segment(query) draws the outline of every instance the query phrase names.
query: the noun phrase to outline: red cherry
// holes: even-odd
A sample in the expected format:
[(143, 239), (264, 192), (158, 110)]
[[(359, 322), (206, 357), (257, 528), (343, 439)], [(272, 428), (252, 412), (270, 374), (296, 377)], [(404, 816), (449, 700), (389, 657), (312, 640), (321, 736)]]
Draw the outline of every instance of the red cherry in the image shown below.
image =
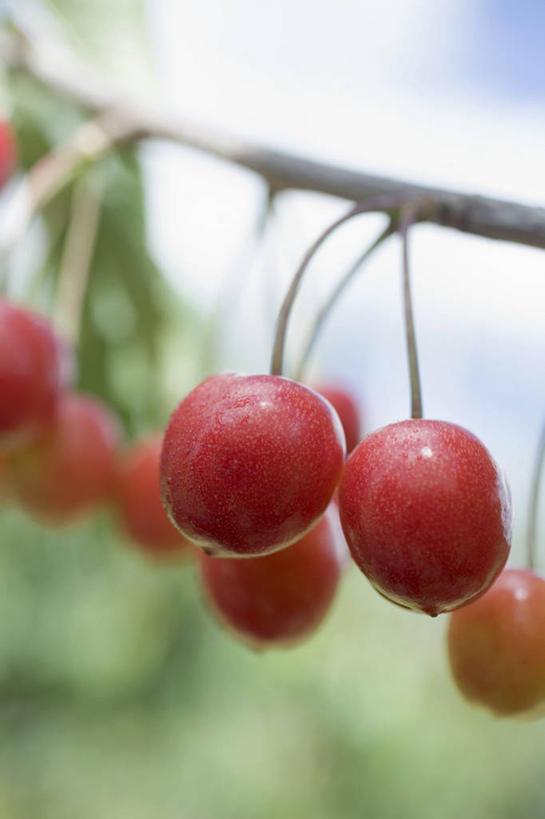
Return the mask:
[(63, 381), (63, 355), (62, 348), (49, 323), (44, 318), (0, 298), (0, 443), (4, 446), (17, 444), (31, 436), (44, 424), (51, 420)]
[(10, 124), (4, 120), (0, 120), (0, 188), (4, 185), (12, 175), (15, 168), (17, 155), (15, 135)]
[(509, 491), (501, 472), (483, 445), (472, 433), (457, 425), (436, 420), (409, 420), (387, 426), (367, 436), (348, 459), (339, 491), (339, 506), (342, 525), (353, 559), (381, 594), (396, 603), (433, 615), (458, 608), (481, 595), (491, 584), (505, 564), (510, 546), (512, 516)]
[(149, 554), (156, 557), (187, 556), (193, 551), (193, 547), (170, 522), (161, 500), (159, 485), (159, 464), (163, 435), (154, 434), (138, 442), (123, 458), (120, 470), (116, 496), (121, 522), (129, 537)]
[(351, 452), (361, 440), (360, 425), (360, 414), (357, 402), (355, 398), (346, 388), (331, 384), (325, 383), (321, 384), (313, 385), (313, 389), (327, 399), (334, 408), (339, 416), (345, 433), (347, 454)]
[(268, 375), (245, 376), (228, 373), (207, 378), (183, 400), (173, 414), (165, 435), (161, 460), (161, 488), (163, 500), (171, 519), (183, 534), (209, 550), (222, 554), (254, 555), (268, 553), (294, 542), (313, 526), (326, 509), (339, 478), (344, 460), (344, 438), (338, 417), (330, 405), (311, 389), (283, 377)]
[(313, 633), (323, 619), (329, 609), (336, 591), (342, 570), (342, 553), (337, 546), (334, 526), (327, 513), (305, 536), (287, 548), (266, 556), (240, 560), (227, 558), (208, 557), (201, 551), (200, 568), (204, 591), (213, 610), (221, 622), (255, 648), (292, 645)]
[(456, 683), (463, 695), (472, 702), (486, 706), (498, 715), (541, 716), (545, 710), (545, 581), (529, 570), (511, 569), (503, 571), (490, 590), (475, 602), (458, 610), (451, 616), (448, 631), (448, 651), (451, 669)]
[(13, 454), (11, 466), (14, 490), (17, 500), (35, 517), (46, 522), (58, 524), (68, 522), (88, 511), (96, 504), (110, 496), (115, 486), (117, 463), (116, 453), (119, 436), (119, 428), (116, 418), (106, 406), (92, 397), (68, 393), (60, 399), (54, 419), (46, 429), (26, 447)]

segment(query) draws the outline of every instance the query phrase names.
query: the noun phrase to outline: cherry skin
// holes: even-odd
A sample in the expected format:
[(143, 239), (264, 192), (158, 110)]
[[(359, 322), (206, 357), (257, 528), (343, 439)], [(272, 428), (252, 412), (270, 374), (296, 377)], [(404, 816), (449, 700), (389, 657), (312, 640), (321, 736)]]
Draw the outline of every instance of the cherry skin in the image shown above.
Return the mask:
[(149, 555), (156, 558), (169, 557), (188, 557), (193, 551), (193, 546), (170, 522), (161, 500), (159, 485), (159, 465), (163, 434), (153, 434), (139, 441), (123, 457), (119, 471), (116, 495), (117, 506), (121, 522), (130, 539)]
[(314, 525), (326, 509), (340, 476), (344, 459), (344, 437), (339, 419), (330, 404), (309, 388), (281, 376), (263, 375), (246, 376), (228, 373), (210, 377), (194, 389), (180, 404), (173, 414), (165, 434), (161, 460), (161, 488), (163, 501), (172, 521), (184, 535), (210, 552), (246, 556), (269, 553), (296, 541)]
[(63, 524), (81, 516), (101, 501), (110, 498), (115, 488), (117, 472), (117, 451), (119, 440), (119, 426), (116, 418), (108, 408), (98, 400), (89, 396), (67, 393), (60, 399), (54, 419), (31, 443), (13, 453), (10, 469), (15, 496), (21, 505), (33, 516), (47, 523)]
[(43, 318), (23, 308), (15, 306), (4, 299), (0, 299), (0, 445), (6, 447), (17, 445), (37, 432), (41, 426), (51, 421), (63, 382), (65, 368), (62, 348), (49, 323)]
[(335, 527), (328, 512), (305, 536), (287, 548), (269, 555), (243, 560), (227, 558), (209, 557), (200, 551), (200, 572), (205, 595), (213, 611), (221, 623), (253, 648), (286, 647), (301, 641), (312, 634), (323, 620), (331, 605), (342, 573), (343, 561), (336, 539)]
[(380, 594), (397, 604), (433, 615), (456, 609), (483, 594), (503, 568), (509, 552), (512, 522), (510, 494), (501, 472), (482, 443), (472, 433), (457, 425), (441, 421), (419, 419), (391, 424), (368, 435), (358, 446), (347, 461), (339, 492), (339, 508), (342, 525), (353, 559)]
[(0, 120), (0, 189), (9, 180), (13, 173), (16, 165), (17, 155), (15, 136), (10, 124), (4, 120)]
[(517, 716), (532, 717), (545, 715), (545, 580), (529, 570), (509, 569), (502, 572), (491, 588), (475, 602), (454, 612), (450, 619), (448, 634), (448, 652), (451, 670), (455, 681), (462, 694), (471, 702), (485, 706), (498, 716)]
[(357, 402), (354, 396), (344, 387), (334, 384), (324, 383), (313, 384), (313, 389), (327, 399), (337, 412), (341, 421), (345, 435), (347, 453), (351, 453), (361, 439), (361, 427), (360, 414)]

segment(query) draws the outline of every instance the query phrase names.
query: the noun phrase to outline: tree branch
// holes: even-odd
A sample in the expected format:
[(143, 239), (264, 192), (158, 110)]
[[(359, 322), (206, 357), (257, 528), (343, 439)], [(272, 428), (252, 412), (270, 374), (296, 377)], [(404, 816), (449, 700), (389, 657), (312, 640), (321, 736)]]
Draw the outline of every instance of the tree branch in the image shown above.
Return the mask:
[(295, 189), (319, 192), (354, 201), (380, 196), (395, 196), (407, 202), (415, 200), (426, 203), (420, 214), (420, 220), (452, 228), (482, 237), (504, 240), (545, 249), (545, 208), (528, 206), (515, 202), (420, 185), (402, 180), (376, 176), (321, 162), (247, 142), (213, 128), (202, 128), (186, 120), (174, 118), (166, 112), (130, 98), (122, 89), (115, 89), (110, 80), (91, 68), (59, 41), (42, 42), (25, 34), (3, 32), (0, 41), (0, 56), (10, 69), (23, 71), (56, 92), (94, 113), (110, 110), (123, 124), (121, 130), (127, 139), (157, 138), (170, 140), (232, 162), (257, 173), (267, 181), (271, 190)]

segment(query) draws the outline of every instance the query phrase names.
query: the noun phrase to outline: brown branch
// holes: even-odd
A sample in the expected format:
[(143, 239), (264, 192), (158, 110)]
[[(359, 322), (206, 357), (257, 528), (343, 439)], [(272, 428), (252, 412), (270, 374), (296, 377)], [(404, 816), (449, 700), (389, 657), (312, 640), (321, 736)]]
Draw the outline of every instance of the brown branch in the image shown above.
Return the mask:
[(115, 89), (110, 80), (91, 68), (59, 42), (39, 42), (32, 37), (4, 32), (0, 41), (0, 56), (10, 69), (23, 71), (42, 83), (93, 113), (113, 109), (120, 121), (130, 124), (130, 138), (163, 138), (196, 149), (237, 164), (261, 175), (273, 190), (293, 189), (314, 191), (356, 201), (379, 196), (395, 196), (406, 202), (411, 200), (426, 201), (426, 206), (420, 216), (421, 220), (484, 237), (504, 240), (545, 249), (545, 208), (439, 188), (424, 186), (402, 180), (377, 176), (321, 162), (247, 142), (212, 128), (202, 128), (188, 121), (173, 118), (170, 114), (130, 98), (122, 89)]

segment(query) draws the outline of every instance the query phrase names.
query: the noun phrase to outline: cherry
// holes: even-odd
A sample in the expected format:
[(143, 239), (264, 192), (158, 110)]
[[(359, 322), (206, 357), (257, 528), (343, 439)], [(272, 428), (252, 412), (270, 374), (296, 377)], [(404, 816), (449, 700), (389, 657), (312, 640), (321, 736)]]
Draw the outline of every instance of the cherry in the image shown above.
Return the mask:
[(382, 595), (398, 604), (433, 615), (455, 609), (482, 595), (505, 565), (510, 546), (512, 514), (509, 491), (501, 472), (481, 442), (466, 429), (448, 422), (418, 419), (391, 424), (368, 435), (358, 446), (347, 461), (339, 492), (339, 507), (342, 525), (352, 556), (359, 567)]
[(335, 384), (323, 383), (318, 383), (312, 387), (330, 402), (338, 414), (342, 424), (346, 440), (346, 447), (347, 453), (351, 453), (361, 439), (360, 428), (360, 415), (357, 402), (354, 396), (346, 388)]
[(35, 434), (41, 425), (50, 421), (53, 415), (65, 372), (65, 352), (47, 320), (23, 308), (18, 307), (0, 298), (0, 442), (4, 447), (17, 444)]
[(46, 522), (57, 524), (68, 522), (80, 516), (99, 502), (110, 496), (115, 486), (117, 463), (116, 453), (119, 436), (119, 427), (115, 417), (108, 408), (99, 401), (89, 396), (67, 393), (60, 399), (54, 419), (31, 443), (13, 453), (10, 469), (16, 498), (33, 516)]
[(153, 434), (135, 444), (122, 460), (117, 487), (116, 497), (120, 518), (124, 528), (130, 538), (150, 555), (155, 557), (170, 556), (188, 556), (193, 550), (192, 546), (170, 522), (161, 500), (159, 485), (159, 466), (162, 441), (162, 434)]
[(462, 694), (470, 701), (487, 707), (498, 715), (542, 716), (545, 710), (545, 580), (528, 570), (511, 569), (503, 571), (492, 587), (475, 602), (457, 611), (451, 616), (448, 631), (448, 654), (454, 679)]
[(284, 377), (269, 375), (240, 375), (229, 373), (212, 376), (201, 383), (182, 401), (172, 416), (165, 435), (161, 460), (161, 486), (163, 500), (171, 519), (183, 534), (209, 550), (220, 554), (255, 555), (268, 553), (294, 542), (313, 526), (326, 509), (340, 476), (344, 459), (344, 437), (339, 419), (330, 404), (311, 389)]
[(12, 175), (15, 168), (17, 155), (15, 135), (10, 124), (4, 120), (0, 120), (0, 188), (4, 185)]
[(342, 554), (336, 542), (335, 527), (328, 512), (305, 536), (287, 548), (269, 555), (241, 560), (205, 556), (201, 551), (200, 570), (204, 591), (212, 610), (223, 624), (255, 648), (292, 645), (313, 633), (329, 610), (342, 572)]

